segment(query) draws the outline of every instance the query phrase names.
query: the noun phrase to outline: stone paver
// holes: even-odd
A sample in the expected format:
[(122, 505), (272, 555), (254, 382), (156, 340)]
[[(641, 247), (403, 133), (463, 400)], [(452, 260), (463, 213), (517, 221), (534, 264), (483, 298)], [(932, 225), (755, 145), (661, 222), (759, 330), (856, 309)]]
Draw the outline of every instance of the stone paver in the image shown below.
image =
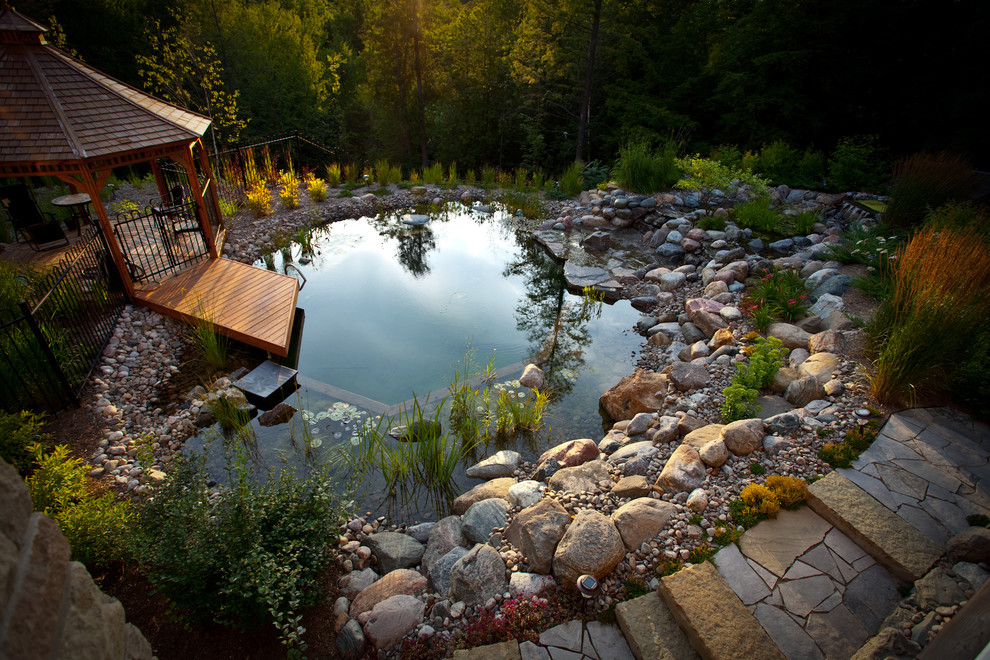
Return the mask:
[(666, 604), (657, 593), (653, 592), (635, 599), (619, 603), (616, 607), (616, 615), (621, 629), (635, 658), (639, 660), (694, 660), (698, 657), (686, 636), (677, 623)]
[(635, 657), (621, 630), (615, 626), (604, 625), (596, 621), (586, 623), (579, 620), (573, 620), (546, 630), (540, 635), (539, 646), (534, 648), (528, 647), (523, 650), (523, 657), (535, 659), (548, 657), (552, 660), (634, 660)]
[(780, 512), (776, 519), (766, 521), (748, 531), (739, 541), (740, 550), (746, 555), (777, 576), (783, 576), (796, 558), (821, 541), (832, 526), (818, 516), (806, 516), (800, 511), (784, 511)]

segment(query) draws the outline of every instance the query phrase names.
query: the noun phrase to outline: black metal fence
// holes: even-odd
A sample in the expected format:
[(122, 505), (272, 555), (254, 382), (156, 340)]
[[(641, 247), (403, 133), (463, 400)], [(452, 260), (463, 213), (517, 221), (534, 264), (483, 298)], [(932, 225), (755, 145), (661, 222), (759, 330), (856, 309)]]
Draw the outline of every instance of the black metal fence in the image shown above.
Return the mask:
[(124, 256), (132, 281), (136, 283), (157, 281), (208, 255), (208, 249), (204, 238), (196, 205), (184, 197), (181, 202), (118, 214), (113, 230)]
[(17, 311), (0, 309), (0, 408), (9, 412), (25, 409), (56, 410), (78, 403), (78, 397), (113, 332), (126, 302), (125, 295), (111, 257), (98, 227), (94, 225), (35, 289), (38, 293), (31, 298), (36, 302), (20, 302)]

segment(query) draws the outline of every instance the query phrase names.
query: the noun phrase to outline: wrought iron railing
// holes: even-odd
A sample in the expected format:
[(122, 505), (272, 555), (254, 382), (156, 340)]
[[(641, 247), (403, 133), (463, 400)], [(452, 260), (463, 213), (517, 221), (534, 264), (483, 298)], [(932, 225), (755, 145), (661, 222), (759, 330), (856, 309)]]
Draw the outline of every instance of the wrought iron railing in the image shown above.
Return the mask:
[(17, 310), (0, 310), (0, 408), (9, 411), (24, 409), (56, 410), (78, 403), (78, 397), (107, 344), (126, 302), (125, 295), (108, 249), (97, 226), (89, 229), (87, 233), (35, 288), (38, 293), (32, 302), (20, 302)]
[(196, 205), (184, 197), (182, 202), (147, 208), (143, 211), (133, 211), (118, 214), (114, 227), (114, 233), (125, 259), (133, 283), (157, 281), (172, 274), (208, 255), (208, 249), (204, 238)]

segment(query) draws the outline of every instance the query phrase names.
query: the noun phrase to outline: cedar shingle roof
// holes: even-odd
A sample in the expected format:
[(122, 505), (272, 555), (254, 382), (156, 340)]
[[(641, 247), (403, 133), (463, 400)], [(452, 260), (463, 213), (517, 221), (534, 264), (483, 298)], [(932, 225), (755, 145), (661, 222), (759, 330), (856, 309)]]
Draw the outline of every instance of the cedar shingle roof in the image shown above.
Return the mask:
[(9, 8), (0, 9), (0, 164), (76, 160), (110, 155), (153, 146), (192, 141), (203, 135), (211, 122), (209, 118), (166, 103), (112, 78), (66, 55), (45, 43), (42, 37), (44, 28)]

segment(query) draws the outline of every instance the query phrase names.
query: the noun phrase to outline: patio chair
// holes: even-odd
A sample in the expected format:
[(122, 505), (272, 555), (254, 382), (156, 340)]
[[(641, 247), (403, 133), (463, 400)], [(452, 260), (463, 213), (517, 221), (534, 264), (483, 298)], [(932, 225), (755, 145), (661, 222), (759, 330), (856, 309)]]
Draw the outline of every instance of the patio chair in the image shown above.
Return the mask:
[(177, 184), (170, 189), (167, 194), (161, 197), (156, 204), (152, 204), (152, 211), (160, 220), (170, 222), (174, 233), (193, 232), (201, 232), (201, 225), (195, 207), (191, 204), (186, 204), (183, 186)]
[(57, 248), (63, 243), (69, 246), (69, 240), (53, 214), (41, 212), (30, 189), (24, 184), (0, 186), (0, 203), (3, 207), (10, 222), (15, 230), (15, 241), (19, 233), (35, 251), (39, 251)]

